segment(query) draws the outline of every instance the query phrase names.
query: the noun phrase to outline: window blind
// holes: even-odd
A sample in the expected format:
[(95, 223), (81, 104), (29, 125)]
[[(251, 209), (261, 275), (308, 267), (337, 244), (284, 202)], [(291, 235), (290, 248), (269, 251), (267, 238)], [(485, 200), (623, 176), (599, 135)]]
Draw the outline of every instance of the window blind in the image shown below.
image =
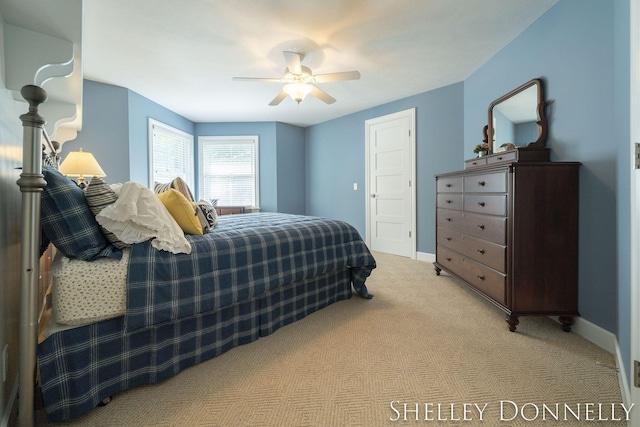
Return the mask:
[(254, 207), (258, 205), (258, 161), (257, 136), (239, 139), (207, 138), (201, 138), (200, 169), (201, 186), (200, 193), (206, 200), (217, 199), (220, 206), (250, 206)]
[(194, 188), (193, 157), (193, 136), (174, 128), (156, 121), (150, 120), (151, 155), (152, 161), (152, 167), (151, 186), (156, 182), (167, 183), (179, 176), (186, 181), (190, 188)]

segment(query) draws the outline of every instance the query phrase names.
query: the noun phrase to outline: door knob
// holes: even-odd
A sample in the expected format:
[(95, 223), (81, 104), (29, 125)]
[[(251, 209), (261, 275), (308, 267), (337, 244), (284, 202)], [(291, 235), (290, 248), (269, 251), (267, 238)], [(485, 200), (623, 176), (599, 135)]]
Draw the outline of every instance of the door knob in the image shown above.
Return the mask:
[(377, 197), (376, 196), (376, 194), (372, 193), (371, 196), (373, 198)]

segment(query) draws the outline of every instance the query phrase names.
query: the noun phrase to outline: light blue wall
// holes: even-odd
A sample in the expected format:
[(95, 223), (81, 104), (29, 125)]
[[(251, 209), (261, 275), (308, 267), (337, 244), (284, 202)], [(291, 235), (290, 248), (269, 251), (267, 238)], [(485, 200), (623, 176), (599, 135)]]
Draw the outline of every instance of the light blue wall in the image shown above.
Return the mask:
[(78, 134), (76, 139), (63, 144), (61, 157), (63, 160), (70, 151), (78, 151), (79, 148), (92, 153), (107, 175), (105, 181), (112, 183), (130, 181), (129, 128), (127, 100), (129, 90), (125, 88), (104, 84), (84, 79), (83, 86), (83, 118), (82, 129)]
[(493, 115), (495, 122), (494, 128), (500, 130), (494, 133), (494, 149), (508, 143), (516, 143), (515, 136), (515, 128), (514, 124), (499, 111), (496, 108)]
[(261, 212), (281, 212), (299, 214), (304, 214), (304, 129), (296, 126), (275, 122), (256, 122), (252, 123), (195, 123), (195, 136), (223, 136), (258, 135), (259, 139), (260, 161), (259, 167), (260, 203)]
[(514, 142), (517, 145), (525, 145), (529, 143), (534, 142), (538, 139), (538, 127), (536, 121), (530, 121), (532, 122), (520, 123), (515, 125), (514, 129), (515, 133)]
[[(260, 151), (260, 201), (262, 211), (277, 211), (304, 214), (304, 128), (275, 122), (261, 123), (194, 123), (164, 107), (130, 90), (85, 79), (84, 84), (83, 117), (83, 128), (76, 139), (64, 144), (62, 156), (81, 147), (85, 150), (93, 153), (107, 175), (107, 183), (122, 182), (132, 180), (149, 186), (148, 151), (148, 118), (153, 119), (194, 135), (194, 161), (197, 173), (197, 136), (208, 136), (258, 135)], [(198, 192), (197, 182), (193, 191)]]
[(614, 116), (614, 2), (598, 0), (562, 0), (465, 81), (465, 153), (471, 153), (479, 129), (486, 124), (487, 106), (503, 94), (533, 78), (541, 77), (545, 82), (547, 98), (552, 101), (547, 110), (549, 121), (549, 135), (547, 143), (553, 161), (578, 161), (582, 163), (580, 175), (579, 266), (579, 311), (584, 318), (610, 331), (617, 332), (617, 229), (616, 200), (618, 144)]
[(277, 190), (278, 212), (297, 214), (305, 214), (305, 129), (300, 127), (282, 123), (276, 123), (277, 141)]
[(128, 89), (84, 79), (83, 88), (83, 127), (76, 139), (63, 144), (62, 159), (71, 151), (76, 151), (80, 148), (93, 154), (107, 175), (106, 181), (110, 183), (123, 182), (131, 180), (148, 185), (149, 178), (148, 159), (148, 118), (152, 118), (186, 132), (193, 134), (194, 126), (192, 122), (160, 105)]
[(196, 123), (195, 128), (196, 145), (198, 136), (228, 136), (251, 135), (258, 135), (259, 139), (259, 154), (260, 158), (259, 171), (260, 201), (260, 207), (262, 211), (270, 212), (274, 212), (278, 211), (277, 147), (276, 122), (254, 122), (252, 123)]
[(128, 90), (128, 135), (129, 143), (128, 150), (130, 161), (130, 180), (142, 183), (150, 186), (149, 177), (148, 131), (148, 119), (150, 118), (192, 135), (194, 134), (195, 126), (191, 121), (152, 101), (130, 90)]
[[(366, 214), (367, 196), (365, 192), (365, 120), (416, 107), (417, 233), (417, 251), (435, 253), (435, 187), (434, 174), (463, 168), (462, 144), (463, 140), (463, 84), (459, 83), (312, 126), (306, 129), (306, 211), (307, 215), (328, 216), (348, 222), (354, 226), (362, 236), (366, 236)], [(353, 191), (353, 183), (358, 183), (358, 191)], [(482, 132), (477, 132), (479, 140)]]

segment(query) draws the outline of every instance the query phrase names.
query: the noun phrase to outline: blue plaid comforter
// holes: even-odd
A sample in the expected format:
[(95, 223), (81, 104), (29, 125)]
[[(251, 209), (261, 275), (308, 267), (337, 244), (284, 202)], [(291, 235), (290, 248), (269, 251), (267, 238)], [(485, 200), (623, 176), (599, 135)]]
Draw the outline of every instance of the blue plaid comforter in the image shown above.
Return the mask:
[(252, 214), (221, 216), (215, 230), (203, 236), (187, 236), (192, 248), (191, 254), (175, 254), (154, 249), (149, 242), (132, 245), (128, 275), (125, 326), (126, 332), (226, 307), (261, 295), (270, 290), (322, 274), (349, 268), (353, 287), (363, 297), (370, 297), (364, 282), (376, 265), (373, 257), (356, 230), (345, 222), (322, 218), (277, 213), (256, 213)]

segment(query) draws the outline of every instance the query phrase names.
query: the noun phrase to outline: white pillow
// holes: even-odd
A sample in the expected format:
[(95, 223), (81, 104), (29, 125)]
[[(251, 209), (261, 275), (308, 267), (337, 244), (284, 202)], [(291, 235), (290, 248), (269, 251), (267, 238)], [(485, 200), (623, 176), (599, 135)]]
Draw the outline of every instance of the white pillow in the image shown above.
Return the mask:
[(156, 196), (153, 191), (138, 183), (129, 181), (123, 184), (118, 193), (118, 198), (116, 202), (103, 209), (96, 217), (97, 222), (118, 237), (120, 241), (133, 244), (153, 239), (151, 243), (153, 247), (175, 253), (191, 253), (191, 247), (180, 227), (162, 203)]

